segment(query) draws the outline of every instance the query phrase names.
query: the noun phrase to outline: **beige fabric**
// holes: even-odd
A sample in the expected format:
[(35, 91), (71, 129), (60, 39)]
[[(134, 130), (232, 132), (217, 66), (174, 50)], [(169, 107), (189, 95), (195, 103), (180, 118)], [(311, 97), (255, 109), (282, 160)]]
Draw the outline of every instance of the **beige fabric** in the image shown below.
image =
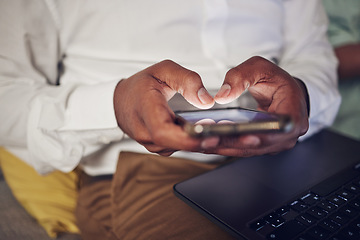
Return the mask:
[(215, 168), (217, 164), (207, 164), (181, 159), (164, 157), (152, 155), (121, 152), (116, 173), (113, 180), (105, 180), (85, 185), (80, 190), (77, 214), (80, 228), (83, 233), (84, 240), (93, 239), (138, 239), (176, 239), (234, 239), (228, 234), (180, 200), (174, 194), (172, 188), (175, 183)]

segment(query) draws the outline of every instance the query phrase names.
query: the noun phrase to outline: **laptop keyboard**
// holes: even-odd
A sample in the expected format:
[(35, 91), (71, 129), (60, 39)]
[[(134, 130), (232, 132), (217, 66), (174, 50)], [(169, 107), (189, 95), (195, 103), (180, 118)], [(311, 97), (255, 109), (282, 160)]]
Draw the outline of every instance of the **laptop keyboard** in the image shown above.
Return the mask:
[(251, 223), (249, 227), (264, 237), (264, 239), (273, 240), (289, 240), (293, 239), (298, 240), (360, 240), (360, 171), (351, 169), (328, 179), (317, 185), (302, 195), (297, 199), (292, 201), (275, 211)]

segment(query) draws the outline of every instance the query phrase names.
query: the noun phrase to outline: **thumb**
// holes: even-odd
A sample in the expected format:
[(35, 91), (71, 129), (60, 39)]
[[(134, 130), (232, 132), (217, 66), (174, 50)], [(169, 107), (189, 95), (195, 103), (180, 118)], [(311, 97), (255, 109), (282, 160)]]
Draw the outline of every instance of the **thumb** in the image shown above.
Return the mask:
[(250, 87), (252, 87), (261, 82), (266, 81), (274, 74), (278, 67), (264, 58), (256, 56), (249, 59), (237, 66), (229, 70), (226, 75), (222, 86), (218, 92), (215, 96), (215, 101), (220, 104), (225, 104), (230, 102), (234, 100), (239, 97), (242, 93)]
[(200, 76), (195, 72), (185, 68), (174, 62), (170, 60), (165, 60), (156, 64), (151, 67), (151, 75), (158, 81), (166, 85), (169, 88), (165, 88), (161, 89), (166, 92), (165, 95), (172, 95), (165, 91), (176, 91), (181, 94), (188, 102), (197, 107), (202, 109), (209, 108), (213, 106), (215, 102), (213, 98), (205, 88), (203, 84)]
[(225, 77), (223, 84), (220, 89), (215, 96), (215, 101), (220, 104), (226, 104), (231, 102), (238, 98), (242, 93), (248, 89), (251, 83), (248, 78), (244, 78), (239, 70), (239, 68), (233, 68), (228, 71)]

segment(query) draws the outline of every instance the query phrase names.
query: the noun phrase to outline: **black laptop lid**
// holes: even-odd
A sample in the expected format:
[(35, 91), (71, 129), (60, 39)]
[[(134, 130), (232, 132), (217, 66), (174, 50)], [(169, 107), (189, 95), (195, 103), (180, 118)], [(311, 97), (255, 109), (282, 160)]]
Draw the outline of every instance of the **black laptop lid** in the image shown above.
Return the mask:
[(276, 155), (270, 155), (248, 158), (243, 158), (209, 172), (177, 184), (174, 187), (175, 194), (191, 206), (206, 216), (212, 221), (222, 227), (233, 235), (238, 237), (245, 236), (249, 239), (257, 239), (253, 232), (249, 230), (248, 224), (255, 219), (278, 208), (299, 196), (303, 192), (329, 177), (346, 169), (353, 168), (360, 160), (360, 142), (342, 136), (328, 130), (325, 130), (298, 144), (292, 149)]

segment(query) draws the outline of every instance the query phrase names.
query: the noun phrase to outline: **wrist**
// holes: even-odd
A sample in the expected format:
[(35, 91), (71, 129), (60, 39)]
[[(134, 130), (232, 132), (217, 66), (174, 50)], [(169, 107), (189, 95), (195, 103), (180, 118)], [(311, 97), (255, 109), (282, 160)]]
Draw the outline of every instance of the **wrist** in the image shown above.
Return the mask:
[(308, 116), (310, 116), (310, 100), (308, 91), (306, 86), (304, 82), (301, 80), (295, 77), (293, 77), (298, 84), (301, 89), (304, 96), (305, 102), (306, 100), (307, 110)]

